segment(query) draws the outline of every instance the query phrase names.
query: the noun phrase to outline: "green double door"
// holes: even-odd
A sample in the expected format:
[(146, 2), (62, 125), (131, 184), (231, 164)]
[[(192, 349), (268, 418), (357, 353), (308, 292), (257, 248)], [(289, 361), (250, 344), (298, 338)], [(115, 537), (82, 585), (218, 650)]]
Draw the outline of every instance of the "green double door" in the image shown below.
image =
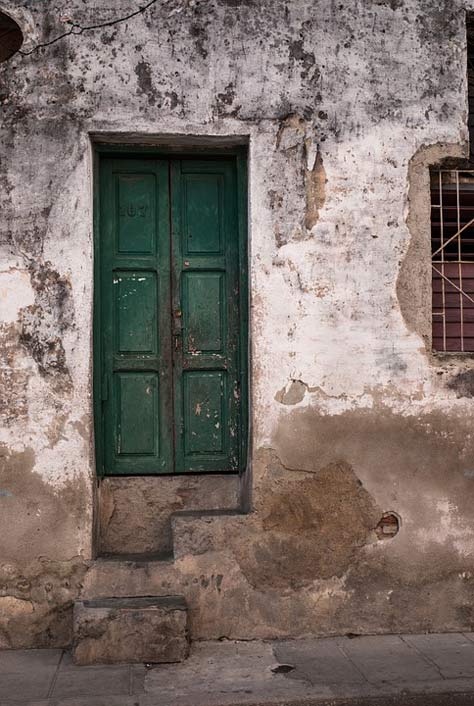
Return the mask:
[(98, 241), (96, 245), (95, 387), (96, 401), (96, 433), (98, 464), (103, 474), (146, 474), (196, 472), (237, 472), (243, 463), (244, 449), (242, 386), (246, 365), (245, 327), (241, 305), (245, 280), (243, 251), (239, 228), (236, 160), (232, 158), (200, 159), (101, 158), (100, 175)]

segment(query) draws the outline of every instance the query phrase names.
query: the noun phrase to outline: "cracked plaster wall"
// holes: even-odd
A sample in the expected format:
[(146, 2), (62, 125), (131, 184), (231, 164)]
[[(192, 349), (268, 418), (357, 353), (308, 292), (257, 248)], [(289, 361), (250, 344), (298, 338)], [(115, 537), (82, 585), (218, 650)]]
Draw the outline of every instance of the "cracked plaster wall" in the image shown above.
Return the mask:
[[(214, 555), (181, 562), (183, 576), (220, 571), (219, 597), (225, 592), (224, 611), (212, 613), (216, 595), (191, 594), (195, 636), (219, 636), (219, 619), (232, 636), (430, 629), (471, 629), (474, 586), (472, 387), (470, 358), (434, 358), (429, 352), (429, 311), (427, 169), (432, 160), (467, 155), (465, 8), (474, 9), (473, 1), (385, 0), (260, 0), (163, 0), (132, 20), (69, 37), (0, 66), (1, 351), (2, 403), (0, 494), (0, 644), (65, 644), (69, 641), (70, 607), (92, 555), (92, 512), (94, 492), (91, 391), (92, 266), (91, 134), (110, 133), (156, 138), (161, 135), (235, 137), (249, 140), (249, 187), (252, 378), (253, 512)], [(0, 3), (25, 29), (25, 52), (65, 32), (72, 22), (84, 27), (129, 14), (131, 1), (42, 3), (31, 1)], [(376, 542), (373, 531), (377, 518), (390, 509), (403, 519), (399, 534), (388, 542)], [(244, 597), (253, 619), (237, 618)]]

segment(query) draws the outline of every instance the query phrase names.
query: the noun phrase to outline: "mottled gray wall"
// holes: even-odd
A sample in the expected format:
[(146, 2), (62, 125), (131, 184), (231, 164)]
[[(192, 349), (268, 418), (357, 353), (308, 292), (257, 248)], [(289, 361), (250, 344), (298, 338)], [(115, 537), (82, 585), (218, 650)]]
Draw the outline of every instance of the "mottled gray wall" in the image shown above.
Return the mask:
[[(84, 585), (94, 591), (94, 567), (86, 574), (92, 554), (94, 483), (91, 396), (92, 252), (92, 140), (107, 133), (157, 144), (168, 135), (178, 145), (184, 135), (246, 140), (249, 144), (249, 181), (252, 383), (251, 397), (253, 514), (243, 518), (220, 518), (190, 528), (178, 547), (166, 590), (180, 590), (190, 602), (194, 637), (299, 635), (307, 633), (469, 629), (473, 628), (474, 466), (472, 427), (473, 382), (469, 357), (435, 357), (430, 353), (429, 200), (428, 166), (443, 158), (467, 155), (465, 6), (460, 0), (286, 0), (163, 0), (129, 21), (67, 37), (38, 51), (33, 48), (68, 30), (68, 20), (82, 27), (120, 18), (138, 6), (132, 0), (44, 3), (0, 2), (25, 28), (24, 52), (0, 67), (0, 168), (2, 333), (1, 346), (3, 464), (0, 477), (0, 644), (63, 644), (69, 641), (70, 603)], [(383, 512), (393, 510), (403, 519), (395, 538), (380, 542), (374, 529)], [(148, 590), (164, 590), (158, 579)]]

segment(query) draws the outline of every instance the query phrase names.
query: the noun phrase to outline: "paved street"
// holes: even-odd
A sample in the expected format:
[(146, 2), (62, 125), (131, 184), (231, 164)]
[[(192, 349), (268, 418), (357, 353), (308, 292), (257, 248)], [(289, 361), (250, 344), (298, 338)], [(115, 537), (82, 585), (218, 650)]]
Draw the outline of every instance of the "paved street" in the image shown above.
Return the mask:
[(0, 706), (185, 706), (285, 705), (289, 706), (332, 705), (435, 706), (474, 705), (474, 633), (437, 635), (354, 637), (268, 642), (206, 642), (194, 644), (190, 658), (185, 663), (170, 665), (120, 665), (85, 667), (74, 667), (69, 653), (56, 650), (0, 651)]

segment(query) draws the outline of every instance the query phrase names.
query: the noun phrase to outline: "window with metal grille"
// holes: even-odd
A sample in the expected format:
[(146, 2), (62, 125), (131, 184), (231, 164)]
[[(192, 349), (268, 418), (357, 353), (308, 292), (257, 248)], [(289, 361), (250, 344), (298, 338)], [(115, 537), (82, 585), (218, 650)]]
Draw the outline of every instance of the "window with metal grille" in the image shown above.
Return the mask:
[(433, 350), (451, 352), (474, 352), (474, 170), (450, 170), (440, 169), (431, 171), (431, 232), (432, 254), (432, 314), (433, 318), (432, 333)]

